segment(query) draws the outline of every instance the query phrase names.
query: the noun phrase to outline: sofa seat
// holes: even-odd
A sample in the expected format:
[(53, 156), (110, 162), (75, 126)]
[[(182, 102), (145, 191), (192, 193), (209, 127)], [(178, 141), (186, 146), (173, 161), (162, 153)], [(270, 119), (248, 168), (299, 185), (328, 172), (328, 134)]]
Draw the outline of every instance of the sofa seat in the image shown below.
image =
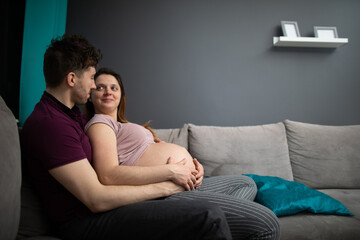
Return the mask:
[(294, 215), (281, 217), (279, 218), (281, 227), (281, 239), (308, 240), (327, 240), (331, 239), (346, 240), (352, 240), (359, 239), (360, 235), (360, 189), (324, 189), (319, 191), (324, 193), (342, 202), (355, 216), (347, 216), (327, 215), (308, 213), (301, 213)]

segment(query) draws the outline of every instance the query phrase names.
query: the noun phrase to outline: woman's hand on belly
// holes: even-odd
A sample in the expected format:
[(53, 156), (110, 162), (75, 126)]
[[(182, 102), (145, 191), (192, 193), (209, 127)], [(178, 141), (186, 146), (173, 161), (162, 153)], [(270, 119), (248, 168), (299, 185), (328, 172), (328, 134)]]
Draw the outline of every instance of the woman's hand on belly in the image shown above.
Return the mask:
[(187, 166), (188, 161), (185, 157), (182, 161), (175, 162), (177, 161), (173, 161), (171, 157), (169, 157), (167, 164), (170, 168), (170, 170), (172, 174), (171, 180), (175, 183), (179, 185), (184, 187), (187, 191), (194, 190), (197, 185), (197, 179), (196, 177), (198, 173), (198, 171), (193, 169), (193, 168)]
[(199, 188), (201, 186), (204, 175), (204, 169), (202, 165), (200, 164), (196, 158), (194, 158), (193, 161), (194, 164), (196, 169), (198, 172), (196, 176), (194, 177), (196, 177), (196, 181), (195, 188)]

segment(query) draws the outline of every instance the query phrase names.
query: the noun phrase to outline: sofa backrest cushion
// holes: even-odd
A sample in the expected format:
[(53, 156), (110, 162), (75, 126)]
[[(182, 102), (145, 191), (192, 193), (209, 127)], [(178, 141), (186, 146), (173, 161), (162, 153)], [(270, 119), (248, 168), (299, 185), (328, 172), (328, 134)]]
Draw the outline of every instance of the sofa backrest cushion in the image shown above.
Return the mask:
[(197, 158), (204, 167), (206, 176), (241, 174), (254, 174), (280, 177), (291, 181), (293, 179), (289, 157), (284, 123), (279, 123), (254, 126), (225, 127), (215, 126), (197, 126), (193, 124), (189, 124), (189, 150), (193, 157)]
[(15, 118), (10, 110), (6, 105), (4, 101), (0, 96), (0, 151), (0, 165), (1, 165), (0, 182), (0, 239), (15, 239), (18, 230), (20, 215), (20, 205), (21, 207), (20, 199), (21, 177), (21, 157), (18, 130)]
[(188, 148), (188, 124), (183, 124), (185, 125), (181, 128), (165, 129), (153, 129), (156, 134), (160, 140), (161, 139), (163, 141), (176, 144), (185, 147), (187, 150)]
[(360, 125), (348, 126), (327, 126), (284, 120), (287, 131), (290, 158), (294, 176), (294, 180), (302, 183), (311, 188), (325, 189), (326, 188), (360, 188)]

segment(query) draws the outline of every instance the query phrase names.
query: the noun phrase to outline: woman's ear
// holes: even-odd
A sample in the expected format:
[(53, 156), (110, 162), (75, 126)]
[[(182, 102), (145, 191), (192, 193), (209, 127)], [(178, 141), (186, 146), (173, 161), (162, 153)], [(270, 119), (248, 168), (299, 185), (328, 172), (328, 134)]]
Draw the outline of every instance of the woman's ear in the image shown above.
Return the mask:
[(69, 72), (66, 76), (66, 80), (67, 84), (71, 87), (75, 87), (74, 86), (76, 83), (76, 74), (73, 72)]

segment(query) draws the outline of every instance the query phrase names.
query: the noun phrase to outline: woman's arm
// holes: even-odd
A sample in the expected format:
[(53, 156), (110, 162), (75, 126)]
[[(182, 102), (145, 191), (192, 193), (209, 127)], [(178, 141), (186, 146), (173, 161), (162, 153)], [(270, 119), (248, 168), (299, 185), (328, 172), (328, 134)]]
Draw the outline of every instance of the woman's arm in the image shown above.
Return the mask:
[(101, 183), (108, 185), (140, 185), (163, 182), (166, 181), (172, 181), (182, 186), (188, 190), (194, 188), (189, 185), (190, 180), (195, 185), (196, 181), (195, 172), (182, 164), (170, 164), (155, 166), (124, 166), (118, 164), (117, 146), (117, 142), (115, 133), (107, 124), (98, 123), (91, 126), (86, 132), (89, 137), (92, 146), (93, 158), (93, 165)]

